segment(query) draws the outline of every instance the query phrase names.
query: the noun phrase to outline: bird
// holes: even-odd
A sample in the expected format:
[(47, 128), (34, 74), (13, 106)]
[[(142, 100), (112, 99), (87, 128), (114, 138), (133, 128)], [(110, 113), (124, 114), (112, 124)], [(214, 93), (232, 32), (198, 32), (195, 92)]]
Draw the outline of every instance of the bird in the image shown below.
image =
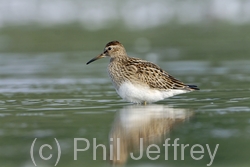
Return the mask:
[(134, 103), (141, 104), (153, 103), (173, 96), (179, 94), (191, 92), (200, 89), (195, 85), (189, 85), (185, 84), (172, 76), (157, 65), (151, 62), (137, 58), (131, 57), (128, 56), (124, 46), (120, 42), (116, 41), (112, 41), (107, 43), (102, 53), (90, 60), (86, 63), (87, 65), (99, 59), (106, 57), (111, 58), (108, 67), (108, 73), (114, 86), (116, 91), (120, 97), (124, 100), (128, 102)]

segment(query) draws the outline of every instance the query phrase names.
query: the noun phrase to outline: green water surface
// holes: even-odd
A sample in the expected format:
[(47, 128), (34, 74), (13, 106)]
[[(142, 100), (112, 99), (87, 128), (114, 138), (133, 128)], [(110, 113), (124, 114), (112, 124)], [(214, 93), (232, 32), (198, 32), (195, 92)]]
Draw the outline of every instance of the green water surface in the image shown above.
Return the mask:
[[(101, 52), (105, 44), (99, 41), (97, 47), (93, 41), (90, 47), (95, 49), (78, 50), (78, 45), (71, 51), (65, 51), (63, 46), (71, 41), (64, 41), (61, 50), (50, 52), (46, 43), (41, 44), (42, 49), (37, 48), (38, 43), (19, 43), (23, 46), (31, 46), (31, 51), (20, 47), (15, 42), (0, 54), (0, 165), (7, 167), (29, 167), (34, 166), (30, 154), (32, 142), (37, 138), (33, 149), (34, 159), (37, 165), (45, 167), (55, 165), (58, 151), (55, 137), (61, 147), (61, 156), (57, 166), (63, 167), (76, 166), (111, 166), (114, 161), (103, 160), (103, 152), (100, 146), (96, 151), (96, 160), (93, 160), (94, 154), (93, 144), (95, 138), (97, 144), (103, 144), (107, 149), (107, 154), (112, 151), (110, 137), (120, 137), (123, 161), (119, 164), (126, 166), (205, 166), (211, 162), (206, 146), (207, 143), (213, 152), (217, 143), (219, 146), (212, 163), (213, 167), (230, 166), (249, 166), (250, 140), (250, 126), (249, 87), (250, 79), (249, 38), (239, 31), (249, 32), (244, 28), (239, 29), (235, 28), (223, 30), (223, 28), (213, 29), (200, 28), (194, 27), (195, 31), (190, 28), (182, 29), (170, 29), (171, 34), (163, 29), (138, 35), (142, 42), (134, 46), (134, 39), (127, 49), (130, 55), (151, 61), (157, 64), (174, 76), (186, 83), (195, 84), (199, 86), (201, 90), (186, 94), (182, 94), (147, 106), (134, 105), (123, 101), (116, 93), (106, 71), (108, 59), (99, 60), (89, 65), (85, 65), (86, 62)], [(184, 160), (181, 160), (181, 148), (177, 147), (177, 160), (174, 159), (174, 147), (169, 147), (168, 154), (168, 160), (165, 159), (166, 153), (163, 144), (166, 138), (171, 138), (170, 143), (173, 144), (175, 138), (179, 138), (178, 144), (189, 144), (184, 153)], [(89, 150), (78, 152), (77, 160), (74, 160), (74, 141), (77, 138), (88, 140), (90, 144)], [(151, 144), (157, 144), (160, 149), (160, 153), (152, 153), (152, 157), (160, 156), (155, 160), (150, 160), (146, 154), (146, 147)], [(204, 153), (193, 154), (197, 157), (204, 155), (201, 160), (194, 160), (190, 153), (191, 146), (198, 144), (204, 147)], [(139, 156), (138, 143), (140, 137), (145, 140), (143, 156), (140, 160), (133, 160), (129, 153)], [(50, 144), (52, 149), (46, 146), (42, 151), (44, 157), (52, 156), (51, 160), (43, 160), (39, 155), (39, 149), (44, 144)], [(9, 37), (10, 41), (16, 39), (10, 31), (5, 29), (2, 33)], [(87, 147), (86, 142), (80, 140), (77, 147), (82, 149)], [(100, 40), (108, 42), (114, 38), (104, 37)], [(126, 43), (129, 38), (117, 36)], [(53, 41), (49, 48), (57, 48), (59, 44), (53, 45)], [(174, 32), (178, 38), (174, 39)], [(157, 45), (158, 38), (161, 44)], [(33, 36), (25, 38), (33, 39)], [(88, 40), (83, 39), (83, 43)]]

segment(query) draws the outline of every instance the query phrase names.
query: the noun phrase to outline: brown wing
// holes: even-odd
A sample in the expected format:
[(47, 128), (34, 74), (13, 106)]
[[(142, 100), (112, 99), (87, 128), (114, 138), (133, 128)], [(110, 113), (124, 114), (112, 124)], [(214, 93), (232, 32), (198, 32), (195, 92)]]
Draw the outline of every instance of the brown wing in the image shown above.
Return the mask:
[(147, 83), (151, 88), (162, 89), (166, 90), (167, 89), (182, 89), (193, 90), (187, 85), (186, 85), (182, 82), (176, 79), (163, 70), (158, 66), (150, 62), (134, 58), (131, 58), (130, 60), (126, 62), (126, 70), (130, 72), (126, 73), (131, 76), (127, 77), (128, 78), (134, 77), (132, 78), (137, 81)]

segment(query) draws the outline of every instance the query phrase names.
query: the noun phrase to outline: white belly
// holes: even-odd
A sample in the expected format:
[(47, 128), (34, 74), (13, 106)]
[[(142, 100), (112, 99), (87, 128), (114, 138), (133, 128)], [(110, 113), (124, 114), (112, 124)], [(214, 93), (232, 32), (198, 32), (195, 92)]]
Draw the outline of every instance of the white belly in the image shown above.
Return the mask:
[(125, 100), (129, 102), (138, 103), (148, 102), (149, 103), (158, 101), (178, 94), (189, 92), (190, 91), (184, 90), (175, 90), (177, 89), (169, 90), (164, 90), (166, 91), (154, 89), (150, 88), (147, 86), (136, 84), (132, 84), (132, 83), (127, 81), (127, 82), (122, 83), (120, 87), (117, 89), (117, 93)]

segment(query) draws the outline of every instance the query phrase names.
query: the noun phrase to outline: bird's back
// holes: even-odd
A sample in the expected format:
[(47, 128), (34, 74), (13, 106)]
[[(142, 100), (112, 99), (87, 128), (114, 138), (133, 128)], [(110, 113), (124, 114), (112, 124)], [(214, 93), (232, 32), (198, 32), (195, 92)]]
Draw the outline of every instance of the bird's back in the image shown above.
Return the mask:
[(115, 82), (118, 87), (120, 86), (122, 82), (129, 81), (132, 83), (137, 84), (146, 85), (150, 88), (160, 90), (168, 90), (173, 89), (188, 90), (192, 91), (198, 87), (186, 85), (182, 82), (176, 79), (169, 74), (158, 66), (153, 63), (143, 60), (136, 58), (128, 57), (125, 59), (121, 59), (110, 62), (108, 70), (113, 82)]

